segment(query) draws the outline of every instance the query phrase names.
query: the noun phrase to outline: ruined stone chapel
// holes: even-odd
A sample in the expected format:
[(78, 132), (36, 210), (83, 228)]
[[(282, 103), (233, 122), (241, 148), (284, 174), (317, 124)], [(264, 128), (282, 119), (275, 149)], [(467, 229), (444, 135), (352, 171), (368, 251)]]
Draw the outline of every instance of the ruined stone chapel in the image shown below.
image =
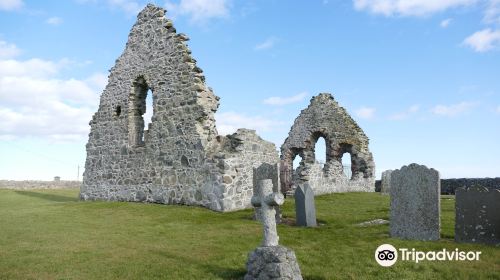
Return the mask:
[[(205, 78), (186, 43), (189, 37), (176, 31), (171, 20), (165, 17), (165, 10), (150, 4), (140, 12), (130, 34), (124, 51), (110, 71), (108, 83), (101, 96), (98, 110), (90, 122), (91, 129), (86, 147), (87, 155), (80, 198), (86, 200), (138, 201), (169, 204), (199, 205), (217, 211), (230, 211), (252, 207), (250, 201), (253, 194), (253, 168), (266, 164), (277, 165), (281, 161), (275, 145), (260, 138), (254, 130), (238, 129), (234, 134), (225, 136), (218, 135), (214, 117), (220, 100), (205, 83)], [(300, 171), (304, 175), (295, 181), (311, 178), (312, 187), (320, 193), (340, 191), (374, 191), (374, 163), (368, 148), (368, 139), (342, 107), (338, 106), (331, 95), (322, 94), (312, 99), (311, 105), (299, 116), (282, 148), (282, 162), (288, 166), (297, 154), (304, 155), (305, 163)], [(311, 145), (321, 135), (328, 141), (327, 153), (329, 161), (322, 175), (313, 175), (318, 172), (311, 163)], [(353, 179), (348, 182), (342, 176), (335, 161), (344, 151), (353, 154)], [(144, 117), (148, 92), (152, 94), (153, 112), (151, 123), (145, 128)], [(328, 187), (328, 185), (340, 183), (342, 187)], [(293, 181), (289, 179), (288, 187), (293, 187)], [(292, 173), (283, 173), (282, 177)]]

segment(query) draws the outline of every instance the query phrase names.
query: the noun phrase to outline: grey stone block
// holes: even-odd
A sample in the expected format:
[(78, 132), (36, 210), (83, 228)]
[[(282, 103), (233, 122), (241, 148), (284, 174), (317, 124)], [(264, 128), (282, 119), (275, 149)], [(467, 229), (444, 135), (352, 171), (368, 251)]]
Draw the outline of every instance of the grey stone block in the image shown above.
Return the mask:
[(247, 265), (247, 273), (244, 278), (245, 280), (280, 279), (299, 280), (303, 279), (301, 273), (295, 254), (292, 250), (282, 246), (273, 246), (269, 247), (259, 247), (249, 254)]
[(381, 173), (381, 194), (389, 194), (390, 189), (390, 185), (391, 175), (393, 170), (387, 170)]
[(314, 194), (309, 184), (306, 183), (299, 186), (296, 190), (294, 196), (295, 200), (296, 214), (296, 224), (299, 226), (313, 227), (317, 226), (316, 217)]
[(500, 190), (496, 189), (491, 189), (479, 186), (467, 188), (457, 188), (455, 195), (456, 200), (455, 205), (456, 210), (455, 231), (455, 241), (459, 242), (480, 243), (500, 245)]
[(413, 163), (392, 172), (390, 184), (390, 236), (395, 237), (417, 240), (438, 240), (440, 237), (440, 187), (439, 172), (433, 169), (430, 169), (423, 165)]

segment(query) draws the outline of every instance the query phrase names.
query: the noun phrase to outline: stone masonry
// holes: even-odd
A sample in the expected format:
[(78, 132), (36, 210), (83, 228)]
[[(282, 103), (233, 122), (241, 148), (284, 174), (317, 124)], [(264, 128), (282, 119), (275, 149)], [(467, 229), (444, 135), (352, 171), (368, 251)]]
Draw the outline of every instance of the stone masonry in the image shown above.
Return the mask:
[(438, 240), (440, 237), (440, 187), (439, 172), (434, 169), (430, 169), (423, 165), (422, 166), (414, 163), (392, 172), (390, 183), (390, 236), (404, 239), (419, 240)]
[[(149, 4), (139, 15), (131, 31), (124, 51), (110, 71), (107, 85), (101, 96), (99, 108), (90, 122), (91, 130), (87, 147), (87, 156), (80, 196), (83, 200), (138, 201), (170, 204), (200, 205), (218, 211), (229, 211), (251, 207), (250, 200), (253, 194), (252, 171), (263, 163), (276, 164), (280, 160), (274, 144), (263, 140), (252, 130), (240, 129), (232, 135), (220, 136), (217, 132), (214, 116), (219, 104), (219, 99), (205, 83), (205, 78), (186, 44), (189, 39), (186, 35), (176, 32), (172, 22), (165, 17), (165, 10)], [(153, 100), (153, 121), (145, 128), (143, 116), (146, 110), (146, 97), (150, 90)]]
[[(339, 105), (329, 93), (322, 93), (311, 99), (310, 105), (296, 118), (287, 138), (281, 148), (281, 187), (283, 193), (291, 193), (299, 185), (308, 182), (315, 195), (338, 192), (360, 191), (371, 192), (375, 191), (375, 166), (372, 155), (368, 148), (369, 140), (362, 130), (349, 115), (344, 108)], [(326, 161), (323, 168), (315, 159), (315, 144), (321, 136), (325, 139), (326, 147)], [(349, 180), (343, 171), (342, 156), (348, 152), (351, 156), (351, 166), (352, 176)], [(292, 166), (293, 160), (299, 154), (303, 159), (295, 171)]]

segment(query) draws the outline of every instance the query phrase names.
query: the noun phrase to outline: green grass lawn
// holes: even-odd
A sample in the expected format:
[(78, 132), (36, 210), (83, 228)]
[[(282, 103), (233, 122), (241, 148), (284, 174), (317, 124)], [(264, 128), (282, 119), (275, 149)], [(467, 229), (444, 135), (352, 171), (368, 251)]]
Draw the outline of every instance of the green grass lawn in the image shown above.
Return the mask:
[[(231, 213), (218, 213), (199, 207), (176, 206), (115, 202), (81, 202), (77, 200), (78, 190), (66, 190), (24, 191), (0, 190), (0, 279), (236, 279), (244, 277), (247, 254), (260, 244), (262, 226), (251, 219), (253, 209)], [(442, 197), (442, 240), (435, 242), (407, 241), (389, 238), (387, 224), (361, 228), (354, 224), (378, 218), (388, 219), (389, 197), (374, 193), (346, 193), (316, 197), (317, 217), (322, 226), (315, 228), (300, 228), (284, 224), (278, 226), (281, 244), (295, 250), (304, 279), (500, 279), (500, 248), (492, 246), (454, 243), (454, 197)], [(374, 250), (383, 243), (423, 251), (449, 249), (482, 251), (480, 261), (404, 262), (400, 261), (390, 268), (381, 267), (374, 261)], [(283, 215), (289, 219), (295, 218), (293, 200), (287, 200), (283, 208)]]

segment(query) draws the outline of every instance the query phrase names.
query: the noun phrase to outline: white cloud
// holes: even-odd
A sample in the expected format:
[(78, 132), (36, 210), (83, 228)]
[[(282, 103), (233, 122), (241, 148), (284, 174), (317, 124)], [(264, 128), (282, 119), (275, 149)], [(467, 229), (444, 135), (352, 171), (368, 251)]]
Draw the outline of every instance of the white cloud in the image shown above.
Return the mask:
[(144, 6), (140, 4), (136, 1), (126, 0), (107, 0), (108, 4), (112, 6), (120, 9), (129, 15), (136, 15), (141, 11)]
[(77, 3), (84, 4), (102, 4), (107, 5), (112, 8), (121, 10), (130, 16), (134, 16), (138, 14), (142, 9), (145, 6), (137, 1), (129, 0), (76, 0)]
[(270, 97), (264, 100), (263, 103), (269, 105), (276, 105), (278, 106), (290, 104), (300, 102), (302, 101), (310, 95), (306, 92), (302, 92), (298, 94), (293, 96), (287, 97)]
[[(484, 11), (483, 23), (500, 25), (500, 0), (353, 0), (355, 9), (359, 11), (367, 11), (374, 14), (380, 14), (386, 16), (428, 16), (440, 12), (455, 8), (464, 7), (481, 7)], [(463, 43), (478, 52), (485, 52), (493, 49), (500, 48), (500, 29), (494, 30), (488, 28), (476, 32), (465, 39)], [(453, 20), (449, 18), (441, 21), (440, 26), (443, 28), (447, 28)]]
[(49, 61), (35, 58), (27, 60), (21, 61), (12, 59), (4, 60), (0, 60), (0, 77), (47, 77), (52, 76), (58, 72), (61, 67), (66, 63), (66, 59), (58, 62)]
[(408, 109), (402, 112), (389, 116), (389, 119), (392, 120), (402, 120), (406, 119), (412, 115), (416, 113), (420, 110), (420, 106), (415, 104), (415, 105), (410, 106)]
[(426, 16), (435, 13), (444, 11), (448, 9), (472, 5), (477, 3), (479, 0), (353, 0), (355, 9), (358, 10), (365, 10), (371, 13), (380, 14), (387, 16)]
[(238, 128), (242, 128), (253, 129), (260, 133), (264, 131), (271, 131), (277, 127), (280, 127), (284, 125), (284, 123), (279, 121), (272, 120), (268, 118), (260, 116), (248, 116), (234, 112), (226, 112), (222, 113), (216, 113), (215, 117), (219, 134), (224, 135), (234, 133)]
[(356, 110), (355, 111), (356, 116), (363, 119), (372, 119), (374, 118), (376, 109), (375, 108), (367, 107), (362, 107)]
[(447, 28), (451, 23), (452, 22), (452, 18), (448, 18), (444, 20), (443, 19), (440, 23), (440, 26), (443, 28)]
[(493, 23), (500, 24), (500, 0), (489, 0), (485, 11), (484, 21), (487, 23)]
[(85, 82), (94, 88), (102, 91), (104, 89), (108, 82), (108, 76), (102, 73), (95, 73), (85, 80)]
[(470, 47), (477, 52), (484, 52), (499, 48), (500, 46), (500, 30), (496, 30), (494, 31), (489, 28), (479, 31), (478, 31), (466, 38), (463, 42), (463, 44)]
[(0, 120), (0, 139), (13, 139), (21, 137), (39, 137), (57, 140), (66, 140), (83, 139), (87, 136), (89, 129), (88, 123), (92, 115), (96, 111), (99, 99), (99, 94), (103, 87), (103, 74), (95, 74), (85, 80), (71, 79), (61, 79), (57, 77), (61, 69), (69, 64), (68, 60), (63, 59), (57, 62), (35, 58), (25, 60), (0, 60)]
[(46, 20), (47, 25), (48, 24), (53, 25), (59, 25), (63, 23), (63, 19), (59, 17), (51, 17)]
[(192, 23), (204, 23), (208, 20), (215, 18), (223, 18), (229, 15), (229, 0), (180, 0), (179, 4), (176, 4), (168, 0), (165, 5), (168, 12), (170, 12), (174, 15), (182, 15), (189, 16)]
[(500, 104), (498, 107), (497, 105), (496, 112), (496, 113), (500, 114)]
[(17, 56), (21, 53), (21, 51), (16, 45), (12, 44), (8, 44), (8, 43), (4, 41), (0, 41), (0, 59), (6, 59), (13, 58)]
[(22, 0), (0, 0), (0, 10), (10, 11), (13, 10), (20, 9), (24, 4)]
[(469, 111), (478, 105), (478, 102), (463, 102), (459, 103), (450, 105), (438, 105), (432, 108), (431, 112), (437, 115), (449, 117), (454, 117)]
[(257, 44), (254, 48), (254, 50), (258, 51), (263, 50), (269, 49), (273, 47), (278, 41), (279, 40), (275, 37), (268, 37), (264, 42)]

